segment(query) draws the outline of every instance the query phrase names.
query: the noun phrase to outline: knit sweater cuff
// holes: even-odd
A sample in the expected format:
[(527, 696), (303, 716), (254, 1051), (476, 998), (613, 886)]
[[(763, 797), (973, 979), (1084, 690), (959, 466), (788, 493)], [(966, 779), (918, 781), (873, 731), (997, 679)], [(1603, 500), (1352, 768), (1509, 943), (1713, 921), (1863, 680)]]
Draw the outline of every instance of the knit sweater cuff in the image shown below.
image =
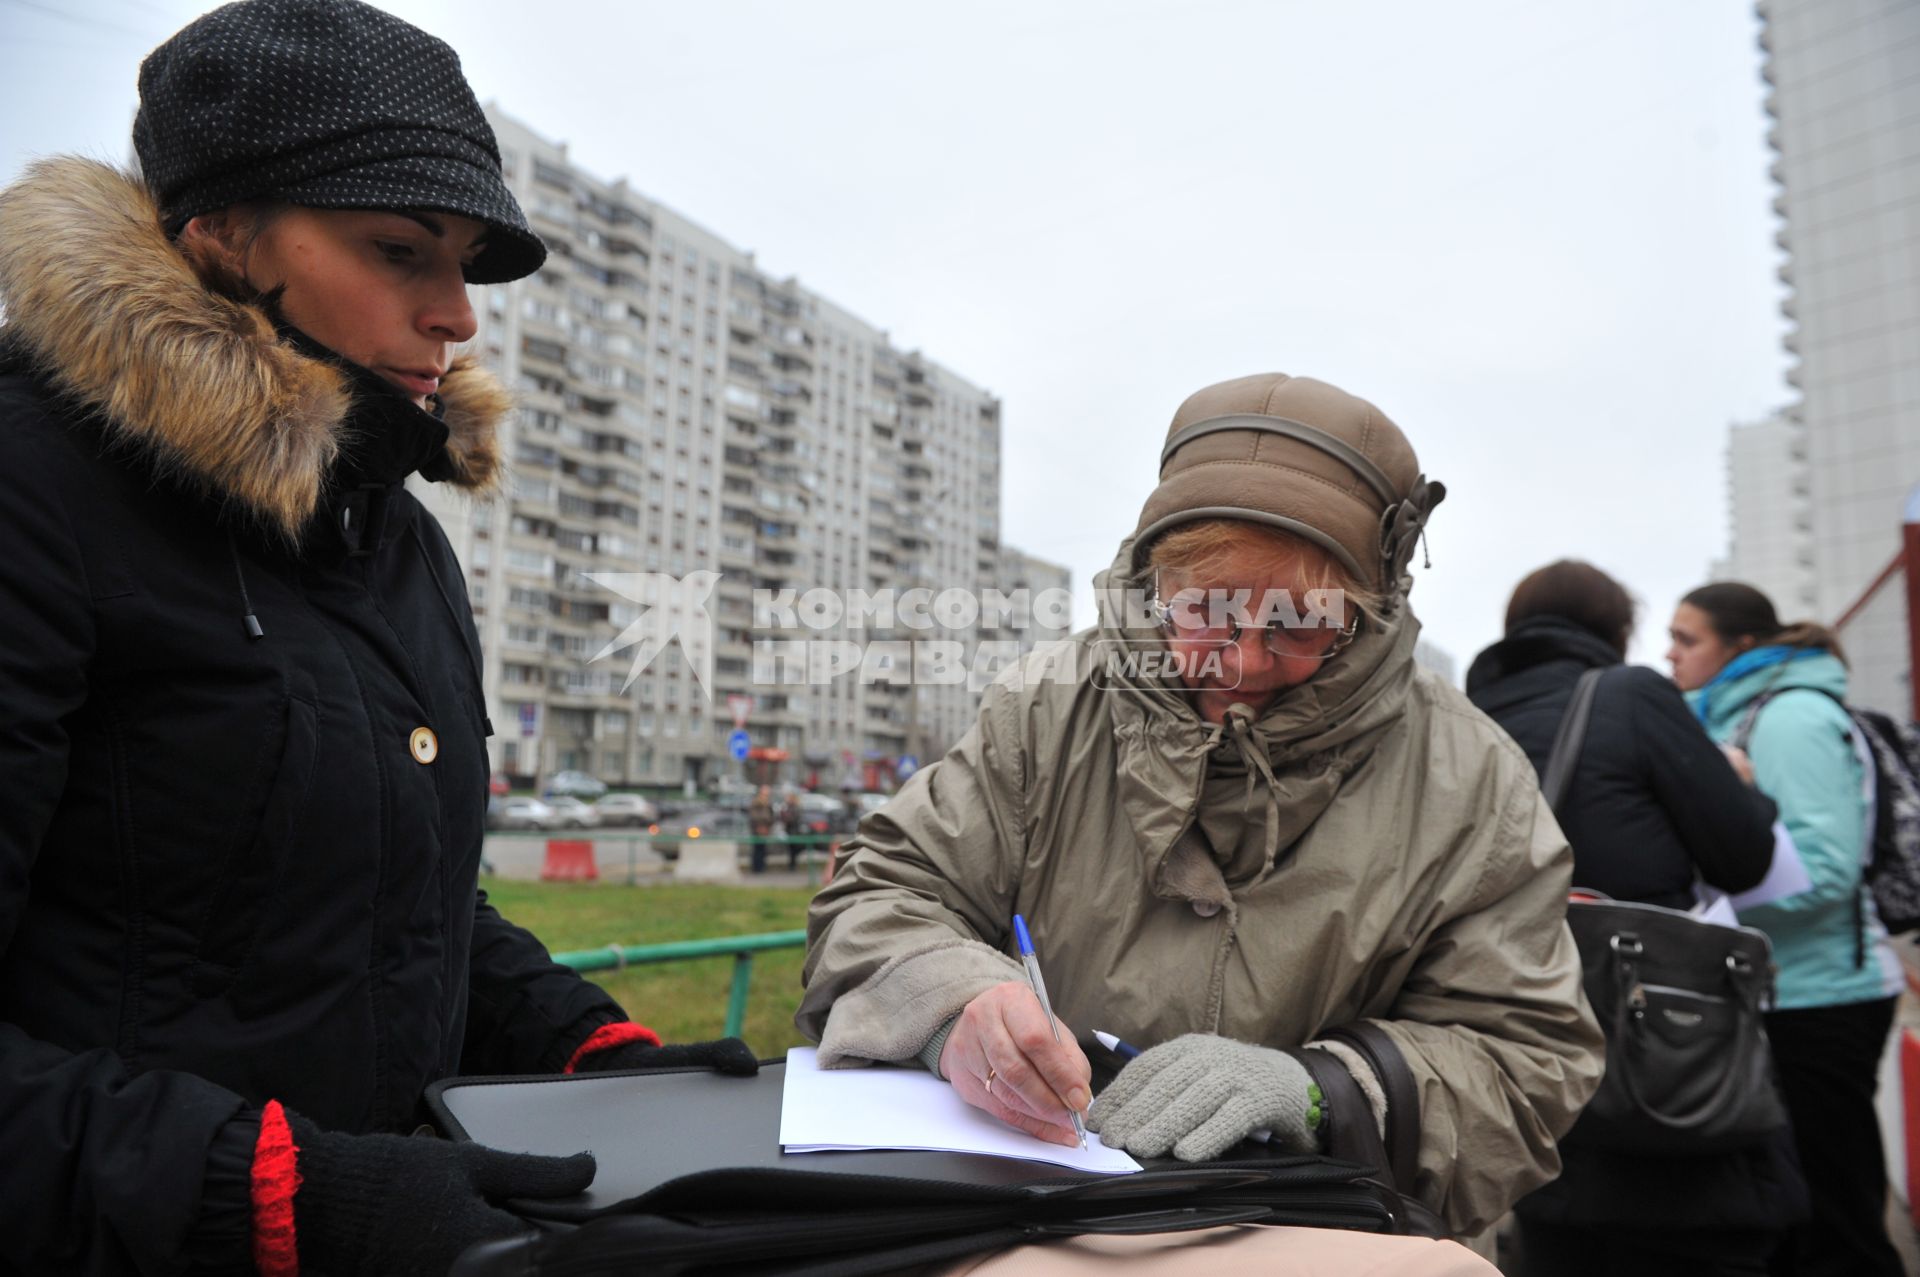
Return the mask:
[(945, 1076), (940, 1069), (940, 1061), (946, 1043), (959, 1017), (955, 1015), (942, 1023), (918, 1052), (917, 1058), (929, 1072), (945, 1080)]
[(584, 1057), (595, 1052), (636, 1042), (648, 1046), (659, 1047), (662, 1041), (655, 1032), (643, 1025), (628, 1020), (601, 1025), (576, 1048), (563, 1070), (564, 1074), (573, 1074)]
[(251, 1186), (254, 1260), (261, 1277), (297, 1277), (299, 1267), (293, 1203), (301, 1179), (297, 1169), (297, 1147), (285, 1112), (279, 1101), (269, 1101), (262, 1112), (252, 1165)]

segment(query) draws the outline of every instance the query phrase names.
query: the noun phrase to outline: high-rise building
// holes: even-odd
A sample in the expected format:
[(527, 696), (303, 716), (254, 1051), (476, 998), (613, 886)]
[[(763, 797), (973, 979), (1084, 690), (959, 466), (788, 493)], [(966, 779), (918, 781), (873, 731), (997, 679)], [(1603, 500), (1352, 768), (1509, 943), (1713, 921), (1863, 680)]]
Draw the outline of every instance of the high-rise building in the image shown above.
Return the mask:
[[(1000, 401), (796, 282), (765, 273), (748, 253), (619, 180), (601, 181), (569, 160), (565, 147), (489, 107), (510, 186), (552, 252), (536, 276), (489, 291), (475, 347), (520, 396), (520, 410), (501, 442), (513, 474), (510, 494), (486, 507), (438, 506), (467, 570), (484, 651), (495, 768), (524, 777), (577, 768), (616, 784), (711, 785), (726, 776), (872, 786), (896, 770), (902, 756), (935, 757), (964, 732), (977, 709), (978, 682), (870, 678), (835, 661), (839, 650), (897, 639), (978, 642), (981, 626), (958, 607), (876, 617), (838, 608), (793, 608), (811, 590), (843, 601), (857, 591), (981, 592), (999, 583)], [(711, 652), (687, 634), (636, 668), (634, 649), (604, 653), (617, 636), (667, 597), (687, 596), (711, 621)], [(814, 663), (768, 659), (769, 644), (810, 644)], [(749, 735), (749, 758), (729, 756), (736, 720)], [(613, 587), (587, 575), (621, 574)]]
[(1022, 657), (1040, 643), (1068, 637), (1072, 631), (1071, 569), (1005, 545), (999, 551), (997, 585), (1009, 601), (994, 618), (996, 624), (991, 628), (983, 627), (983, 636), (1016, 643)]
[(1458, 685), (1458, 664), (1451, 653), (1426, 639), (1416, 640), (1414, 659), (1417, 664), (1433, 673), (1449, 684)]
[(1783, 411), (1760, 421), (1732, 426), (1727, 447), (1727, 478), (1731, 552), (1710, 569), (1711, 579), (1742, 581), (1767, 593), (1784, 620), (1810, 619), (1821, 613), (1813, 566), (1812, 513), (1807, 458), (1807, 428), (1795, 415)]
[[(1778, 156), (1770, 170), (1780, 189), (1773, 205), (1784, 222), (1777, 239), (1787, 256), (1779, 271), (1790, 292), (1782, 307), (1792, 326), (1785, 345), (1796, 360), (1787, 377), (1801, 397), (1785, 414), (1804, 429), (1806, 501), (1804, 532), (1791, 525), (1803, 516), (1791, 506), (1770, 515), (1762, 527), (1741, 519), (1732, 559), (1773, 552), (1748, 549), (1750, 537), (1773, 543), (1798, 535), (1810, 558), (1813, 613), (1830, 623), (1839, 619), (1896, 557), (1904, 498), (1920, 480), (1920, 244), (1920, 74), (1920, 4), (1879, 0), (1759, 0), (1770, 144)], [(1912, 704), (1903, 591), (1889, 587), (1848, 624), (1843, 636), (1853, 669), (1852, 696), (1862, 704), (1906, 713)], [(1744, 503), (1735, 473), (1736, 510)]]

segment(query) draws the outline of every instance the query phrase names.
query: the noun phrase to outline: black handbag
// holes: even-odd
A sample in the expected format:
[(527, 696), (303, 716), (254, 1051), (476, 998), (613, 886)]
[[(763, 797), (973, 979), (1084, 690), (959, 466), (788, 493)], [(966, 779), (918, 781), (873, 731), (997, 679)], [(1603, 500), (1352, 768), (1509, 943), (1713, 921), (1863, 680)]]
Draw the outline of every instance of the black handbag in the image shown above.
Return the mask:
[[(1702, 1155), (1758, 1145), (1784, 1128), (1789, 1120), (1778, 1091), (1762, 1015), (1773, 1003), (1773, 969), (1768, 938), (1757, 929), (1712, 923), (1680, 910), (1597, 898), (1570, 902), (1567, 921), (1581, 955), (1585, 991), (1607, 1037), (1607, 1065), (1603, 1082), (1566, 1139), (1583, 1146), (1641, 1154)], [(1556, 814), (1564, 800), (1584, 739), (1602, 669), (1583, 674), (1556, 737), (1541, 788)]]

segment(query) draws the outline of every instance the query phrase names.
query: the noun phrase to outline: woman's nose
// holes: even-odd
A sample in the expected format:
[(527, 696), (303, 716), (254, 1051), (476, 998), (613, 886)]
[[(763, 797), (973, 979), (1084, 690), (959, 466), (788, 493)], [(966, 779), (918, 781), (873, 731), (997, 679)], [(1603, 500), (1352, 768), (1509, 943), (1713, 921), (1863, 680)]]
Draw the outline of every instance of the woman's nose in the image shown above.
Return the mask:
[(1250, 628), (1243, 629), (1232, 645), (1238, 650), (1242, 672), (1249, 673), (1263, 671), (1277, 658), (1267, 645), (1267, 635), (1265, 629)]
[(436, 280), (435, 294), (421, 316), (421, 326), (434, 338), (454, 344), (461, 344), (471, 340), (477, 331), (477, 319), (469, 298), (464, 276), (456, 272)]

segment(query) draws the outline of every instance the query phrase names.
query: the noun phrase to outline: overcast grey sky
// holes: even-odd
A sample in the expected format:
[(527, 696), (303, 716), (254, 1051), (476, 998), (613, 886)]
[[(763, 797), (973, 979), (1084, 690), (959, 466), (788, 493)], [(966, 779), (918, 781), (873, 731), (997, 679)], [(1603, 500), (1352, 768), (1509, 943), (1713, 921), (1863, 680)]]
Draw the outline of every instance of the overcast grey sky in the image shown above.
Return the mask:
[[(595, 0), (386, 0), (385, 7), (453, 42), (478, 93), (558, 140), (588, 169), (632, 184), (1004, 398), (1005, 539), (1072, 567), (1081, 592), (1136, 520), (1171, 412), (1187, 393), (1215, 380), (1270, 369), (1317, 376), (1373, 399), (1409, 433), (1428, 473), (1449, 485), (1413, 599), (1431, 637), (1462, 664), (1498, 634), (1507, 593), (1523, 573), (1558, 556), (1586, 557), (1622, 578), (1647, 605), (1633, 658), (1658, 665), (1670, 606), (1725, 548), (1725, 428), (1786, 401), (1755, 16), (1746, 0), (1275, 2), (866, 3), (852, 0), (599, 3)], [(167, 0), (0, 0), (0, 183), (36, 154), (72, 151), (124, 158), (140, 57), (208, 4)]]

